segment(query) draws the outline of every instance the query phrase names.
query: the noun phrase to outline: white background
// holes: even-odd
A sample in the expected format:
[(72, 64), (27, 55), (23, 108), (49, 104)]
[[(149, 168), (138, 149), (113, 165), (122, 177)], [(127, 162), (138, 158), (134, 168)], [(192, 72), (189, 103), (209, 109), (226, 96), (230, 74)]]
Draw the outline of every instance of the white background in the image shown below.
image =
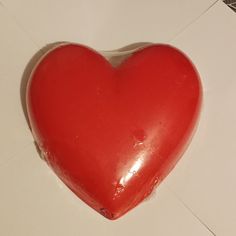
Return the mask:
[[(236, 50), (236, 14), (220, 1), (216, 3), (212, 0), (189, 1), (185, 0), (160, 1), (90, 0), (43, 0), (39, 1), (27, 0), (0, 0), (0, 148), (0, 235), (14, 236), (61, 235), (136, 235), (185, 236), (236, 235), (236, 117), (236, 87), (235, 72)], [(204, 104), (199, 128), (189, 148), (173, 171), (160, 186), (153, 197), (117, 221), (108, 221), (88, 207), (64, 186), (40, 158), (34, 146), (32, 137), (27, 125), (21, 105), (20, 89), (22, 77), (27, 64), (31, 58), (39, 49), (52, 42), (65, 40), (86, 44), (98, 50), (118, 48), (136, 42), (161, 42), (170, 43), (182, 49), (193, 61), (201, 74), (204, 90)]]

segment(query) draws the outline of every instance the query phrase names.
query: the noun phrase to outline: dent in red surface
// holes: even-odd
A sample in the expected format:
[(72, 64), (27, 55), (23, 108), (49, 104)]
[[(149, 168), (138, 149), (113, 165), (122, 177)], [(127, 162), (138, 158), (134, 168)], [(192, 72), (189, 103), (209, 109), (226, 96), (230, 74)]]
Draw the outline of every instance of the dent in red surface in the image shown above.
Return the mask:
[(190, 61), (178, 50), (170, 46), (160, 44), (149, 46), (134, 53), (118, 67), (114, 68), (98, 53), (84, 46), (72, 44), (66, 44), (58, 47), (48, 53), (39, 63), (32, 74), (27, 91), (27, 105), (30, 122), (35, 139), (44, 155), (47, 162), (55, 172), (74, 193), (90, 206), (109, 219), (116, 219), (134, 207), (150, 194), (153, 188), (169, 173), (181, 156), (193, 133), (199, 113), (201, 102), (201, 86), (198, 74)]

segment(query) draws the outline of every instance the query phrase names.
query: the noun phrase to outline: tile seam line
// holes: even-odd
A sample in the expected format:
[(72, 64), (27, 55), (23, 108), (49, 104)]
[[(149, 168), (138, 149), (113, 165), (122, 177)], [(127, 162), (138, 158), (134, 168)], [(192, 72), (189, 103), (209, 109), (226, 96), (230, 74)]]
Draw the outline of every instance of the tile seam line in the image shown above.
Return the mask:
[[(172, 42), (176, 38), (183, 32), (187, 29), (199, 19), (204, 15), (217, 3), (222, 0), (215, 0), (210, 6), (206, 8), (203, 12), (188, 23), (182, 28), (172, 37), (168, 40), (166, 41)], [(14, 14), (11, 14), (11, 12), (7, 6), (1, 1), (0, 2), (0, 6), (1, 6), (6, 9), (6, 10), (8, 14), (16, 24), (27, 36), (37, 48), (39, 51), (40, 47), (36, 41), (35, 41), (31, 35), (22, 25), (17, 19)]]
[(178, 36), (184, 32), (192, 25), (196, 22), (204, 15), (210, 10), (219, 2), (222, 0), (215, 0), (215, 1), (201, 13), (186, 25), (182, 28), (172, 37), (171, 38), (171, 39), (167, 41), (172, 42), (178, 37)]
[(167, 184), (165, 184), (166, 189), (171, 192), (174, 196), (188, 212), (203, 226), (212, 236), (216, 236), (216, 233), (209, 227), (207, 223), (206, 223), (191, 209), (182, 199), (175, 191), (173, 191), (171, 187)]

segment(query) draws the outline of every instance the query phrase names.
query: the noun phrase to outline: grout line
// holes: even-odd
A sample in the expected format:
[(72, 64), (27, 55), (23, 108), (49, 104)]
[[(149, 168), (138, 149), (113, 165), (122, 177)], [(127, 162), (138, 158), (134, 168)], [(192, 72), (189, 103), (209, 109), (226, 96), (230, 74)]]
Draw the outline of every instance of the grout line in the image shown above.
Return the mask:
[(189, 212), (203, 225), (213, 236), (217, 236), (216, 235), (210, 227), (202, 220), (201, 219), (197, 214), (193, 212), (193, 210), (189, 207), (180, 199), (178, 199), (187, 210), (189, 210)]
[(176, 198), (191, 214), (200, 224), (204, 226), (204, 227), (211, 235), (216, 236), (216, 233), (201, 219), (187, 204), (180, 198), (178, 194), (171, 189), (168, 184), (165, 184), (166, 187)]
[(195, 18), (189, 23), (177, 32), (169, 41), (171, 42), (182, 33), (186, 30), (193, 24), (197, 21), (204, 15), (214, 6), (220, 1), (222, 0), (215, 0), (212, 4), (199, 15)]

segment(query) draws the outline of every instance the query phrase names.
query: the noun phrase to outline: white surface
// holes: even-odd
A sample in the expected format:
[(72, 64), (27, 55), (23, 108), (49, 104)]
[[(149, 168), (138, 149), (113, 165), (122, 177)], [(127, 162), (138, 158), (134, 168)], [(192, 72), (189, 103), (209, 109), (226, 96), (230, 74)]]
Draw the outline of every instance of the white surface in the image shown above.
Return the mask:
[[(236, 165), (236, 149), (234, 143), (236, 136), (236, 114), (234, 106), (236, 99), (236, 88), (234, 63), (236, 59), (236, 15), (220, 1), (203, 14), (213, 1), (153, 1), (148, 3), (131, 1), (57, 1), (3, 0), (0, 4), (0, 97), (1, 114), (0, 131), (0, 201), (0, 235), (35, 235), (155, 235), (168, 236), (177, 235), (206, 236), (215, 235), (230, 236), (236, 235), (236, 173), (234, 169)], [(117, 48), (137, 41), (170, 42), (185, 51), (193, 60), (201, 74), (204, 86), (204, 107), (198, 131), (190, 147), (169, 177), (162, 183), (153, 199), (144, 203), (119, 220), (113, 222), (107, 221), (76, 198), (58, 179), (39, 157), (36, 151), (22, 111), (20, 99), (20, 81), (27, 63), (36, 51), (50, 42), (68, 40), (86, 44), (97, 49), (108, 49)]]
[(20, 150), (27, 144), (31, 142), (31, 136), (28, 130), (22, 110), (20, 96), (20, 88), (21, 78), (26, 65), (37, 49), (31, 41), (9, 16), (2, 6), (0, 4), (0, 105), (1, 109), (0, 136), (0, 165), (9, 159), (13, 158), (17, 153)]
[(218, 235), (236, 235), (236, 147), (235, 143), (236, 139), (236, 82), (235, 78), (236, 74), (235, 68), (236, 56), (236, 13), (219, 3), (198, 21), (174, 40), (174, 44), (186, 52), (196, 64), (200, 72), (204, 86), (204, 105), (199, 128), (191, 147), (167, 181), (171, 188), (192, 210), (199, 217)]
[(197, 0), (199, 1), (177, 0), (166, 1), (160, 0), (139, 1), (131, 0), (72, 0), (43, 0), (39, 1), (25, 0), (1, 0), (4, 6), (14, 18), (18, 24), (40, 48), (50, 42), (65, 40), (78, 42), (87, 44), (98, 49), (115, 49), (131, 43), (154, 40), (159, 42), (168, 40), (171, 38), (198, 16), (216, 0)]

